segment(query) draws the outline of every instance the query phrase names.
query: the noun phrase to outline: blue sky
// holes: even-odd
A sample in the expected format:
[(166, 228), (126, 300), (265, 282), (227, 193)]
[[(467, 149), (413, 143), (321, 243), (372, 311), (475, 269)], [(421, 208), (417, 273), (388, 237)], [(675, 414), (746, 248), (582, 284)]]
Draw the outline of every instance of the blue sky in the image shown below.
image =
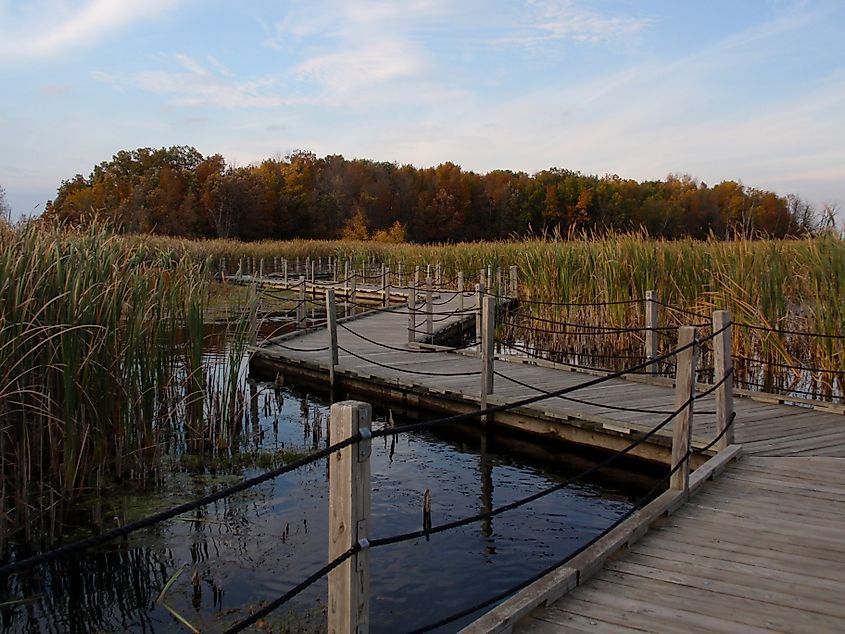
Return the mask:
[(215, 0), (0, 0), (0, 181), (16, 214), (39, 212), (61, 182), (126, 148), (192, 145), (204, 154), (222, 153), (231, 164), (244, 165), (297, 150), (428, 166), (449, 161), (479, 172), (503, 168), (532, 172), (552, 166), (644, 180), (686, 172), (712, 185), (727, 178), (783, 194), (796, 193), (817, 204), (845, 202), (845, 7), (843, 0), (509, 0), (305, 1)]

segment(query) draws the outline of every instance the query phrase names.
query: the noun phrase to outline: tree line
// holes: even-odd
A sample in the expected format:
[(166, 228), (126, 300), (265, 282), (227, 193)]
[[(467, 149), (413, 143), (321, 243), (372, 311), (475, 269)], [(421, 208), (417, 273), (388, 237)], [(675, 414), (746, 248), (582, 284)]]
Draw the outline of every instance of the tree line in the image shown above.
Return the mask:
[(228, 165), (220, 153), (205, 157), (193, 147), (125, 150), (94, 167), (90, 175), (63, 181), (54, 200), (46, 203), (45, 218), (83, 225), (96, 217), (107, 220), (124, 232), (194, 237), (216, 237), (246, 240), (294, 238), (348, 238), (444, 242), (464, 240), (488, 240), (548, 232), (592, 231), (644, 231), (657, 238), (757, 236), (782, 237), (808, 235), (819, 229), (815, 209), (796, 196), (782, 196), (728, 180), (711, 187), (687, 175), (640, 182), (613, 175), (597, 176), (555, 167), (532, 174), (499, 169), (481, 175), (449, 162), (427, 168), (332, 155), (320, 158), (304, 150), (249, 166)]

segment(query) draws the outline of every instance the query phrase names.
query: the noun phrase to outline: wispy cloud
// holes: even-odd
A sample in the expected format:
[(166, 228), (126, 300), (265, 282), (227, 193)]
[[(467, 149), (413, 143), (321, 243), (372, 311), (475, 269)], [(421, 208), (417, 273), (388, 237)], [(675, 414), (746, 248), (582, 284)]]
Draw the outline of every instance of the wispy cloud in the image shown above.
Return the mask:
[(496, 42), (501, 45), (535, 45), (558, 41), (570, 40), (593, 43), (616, 41), (640, 32), (652, 24), (652, 20), (648, 18), (606, 13), (586, 6), (581, 2), (574, 0), (529, 0), (519, 13), (519, 18), (506, 36)]
[(299, 103), (303, 100), (281, 96), (278, 79), (267, 77), (240, 79), (234, 78), (229, 70), (215, 58), (209, 58), (209, 68), (187, 55), (177, 54), (165, 59), (171, 59), (181, 70), (148, 70), (135, 73), (127, 78), (119, 78), (106, 73), (96, 72), (91, 75), (94, 79), (117, 85), (125, 84), (127, 80), (148, 92), (169, 96), (169, 105), (185, 107), (196, 107), (209, 106), (229, 109), (244, 108), (271, 108)]
[(13, 13), (8, 3), (0, 3), (0, 59), (8, 61), (36, 58), (49, 58), (76, 47), (92, 45), (108, 34), (125, 27), (136, 21), (156, 16), (176, 5), (179, 0), (89, 0), (81, 4), (40, 0), (24, 4)]

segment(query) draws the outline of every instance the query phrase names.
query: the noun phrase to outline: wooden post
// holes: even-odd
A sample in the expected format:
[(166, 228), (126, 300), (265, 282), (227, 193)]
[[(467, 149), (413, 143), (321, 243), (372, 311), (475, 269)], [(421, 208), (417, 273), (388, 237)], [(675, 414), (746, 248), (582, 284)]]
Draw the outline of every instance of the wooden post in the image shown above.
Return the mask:
[(442, 271), (442, 265), (439, 261), (436, 265), (435, 274), (435, 286), (438, 288), (442, 288), (443, 284)]
[(488, 264), (486, 274), (486, 288), (490, 291), (493, 287), (493, 269), (492, 264)]
[(381, 281), (381, 290), (383, 298), (383, 306), (386, 307), (389, 305), (389, 268), (386, 264), (382, 264)]
[(482, 268), (480, 271), (479, 278), (479, 285), (486, 289), (487, 285), (486, 273), (486, 269)]
[(462, 270), (457, 273), (457, 289), (459, 300), (459, 310), (463, 311), (465, 306), (464, 303), (464, 275)]
[(250, 285), (249, 296), (249, 316), (250, 320), (249, 341), (250, 345), (255, 346), (257, 342), (257, 336), (258, 326), (257, 319), (259, 299), (256, 285), (254, 282)]
[[(691, 399), (694, 393), (697, 358), (697, 344), (689, 347), (676, 355), (677, 367), (675, 385), (675, 410), (680, 408), (689, 401), (681, 412), (677, 414), (673, 421), (672, 464), (673, 469), (679, 464), (684, 464), (672, 474), (670, 481), (670, 489), (687, 492), (689, 484), (689, 453), (693, 420), (693, 403)], [(696, 340), (696, 332), (694, 327), (688, 326), (679, 327), (678, 347), (684, 347)]]
[(516, 265), (512, 265), (509, 270), (510, 274), (510, 295), (513, 299), (518, 297), (518, 268)]
[(297, 318), (297, 329), (304, 329), (305, 325), (306, 311), (305, 303), (306, 295), (306, 280), (304, 276), (300, 275), (299, 277), (298, 290), (298, 302), (296, 314)]
[(502, 272), (501, 267), (496, 267), (496, 290), (495, 294), (498, 303), (500, 297), (503, 295), (502, 288)]
[[(429, 337), (433, 334), (433, 312), (432, 289), (432, 279), (430, 275), (426, 279), (426, 332)], [(430, 340), (429, 343), (433, 343)]]
[(295, 273), (298, 274), (300, 273), (300, 258), (298, 257), (296, 257), (296, 264)]
[(311, 264), (311, 283), (314, 288), (313, 289), (313, 293), (315, 297), (316, 295), (316, 285), (315, 263), (312, 259)]
[[(717, 332), (725, 328), (725, 330), (715, 336), (713, 341), (714, 361), (714, 382), (717, 383), (724, 379), (724, 383), (715, 391), (716, 413), (716, 434), (720, 434), (729, 425), (733, 411), (733, 378), (731, 374), (733, 366), (732, 359), (732, 320), (730, 311), (714, 311), (712, 319), (713, 332)], [(714, 447), (720, 451), (734, 443), (734, 427), (730, 426)]]
[(350, 300), (353, 305), (353, 311), (354, 309), (354, 305), (357, 301), (356, 280), (356, 274), (353, 268), (353, 272), (351, 276), (351, 286), (350, 288), (351, 300)]
[(413, 343), (416, 339), (416, 287), (414, 287), (410, 289), (409, 288), (407, 305), (408, 309), (408, 343)]
[(482, 321), (481, 356), (482, 363), (481, 382), (481, 410), (487, 407), (488, 396), (493, 393), (494, 347), (495, 319), (496, 302), (494, 297), (484, 295), (482, 309)]
[(273, 272), (278, 274), (279, 270), (279, 257), (274, 256), (273, 261)]
[(414, 284), (414, 289), (418, 289), (420, 285), (420, 267), (418, 264), (416, 267), (415, 265)]
[(397, 270), (398, 278), (398, 284), (399, 288), (404, 286), (403, 277), (403, 263), (399, 261), (398, 266), (398, 272)]
[(331, 438), (338, 441), (360, 434), (365, 438), (356, 445), (346, 447), (329, 457), (329, 531), (328, 558), (331, 562), (355, 546), (362, 546), (360, 550), (328, 574), (328, 633), (333, 634), (367, 634), (369, 624), (369, 581), (368, 522), (370, 511), (370, 462), (371, 448), (370, 431), (372, 412), (370, 404), (357, 401), (344, 401), (331, 406)]
[(338, 364), (337, 320), (336, 313), (335, 288), (326, 288), (326, 302), (327, 328), (329, 336), (330, 362), (330, 387), (335, 388), (335, 369)]
[(287, 289), (289, 283), (288, 272), (288, 262), (286, 258), (283, 261), (283, 266), (284, 284)]
[(238, 269), (236, 274), (237, 278), (243, 276), (244, 272), (243, 263), (243, 258), (239, 258), (238, 263)]
[(259, 277), (263, 278), (265, 274), (265, 260), (266, 259), (262, 258), (259, 261)]
[(482, 298), (484, 297), (485, 289), (484, 284), (480, 283), (475, 285), (475, 299), (476, 305), (475, 310), (476, 314), (475, 317), (476, 343), (480, 345), (482, 338)]
[[(647, 359), (653, 359), (657, 357), (658, 351), (658, 331), (654, 329), (658, 327), (658, 313), (657, 292), (653, 290), (647, 290), (645, 294), (645, 348), (644, 352)], [(657, 364), (647, 365), (647, 372), (653, 374), (657, 374), (659, 369)]]

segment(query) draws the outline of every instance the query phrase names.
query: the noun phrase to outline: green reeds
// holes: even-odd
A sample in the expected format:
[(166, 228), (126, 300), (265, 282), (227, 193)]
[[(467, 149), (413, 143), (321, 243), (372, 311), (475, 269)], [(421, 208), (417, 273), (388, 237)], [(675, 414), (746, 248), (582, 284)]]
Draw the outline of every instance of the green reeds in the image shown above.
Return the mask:
[[(81, 493), (100, 490), (105, 482), (128, 481), (144, 486), (159, 465), (162, 454), (181, 439), (206, 438), (210, 398), (204, 349), (203, 320), (209, 276), (195, 258), (114, 235), (101, 226), (79, 232), (54, 229), (34, 223), (0, 232), (0, 471), (2, 478), (0, 497), (0, 540), (17, 527), (28, 531), (56, 523), (56, 515)], [(213, 388), (237, 389), (224, 382)]]

